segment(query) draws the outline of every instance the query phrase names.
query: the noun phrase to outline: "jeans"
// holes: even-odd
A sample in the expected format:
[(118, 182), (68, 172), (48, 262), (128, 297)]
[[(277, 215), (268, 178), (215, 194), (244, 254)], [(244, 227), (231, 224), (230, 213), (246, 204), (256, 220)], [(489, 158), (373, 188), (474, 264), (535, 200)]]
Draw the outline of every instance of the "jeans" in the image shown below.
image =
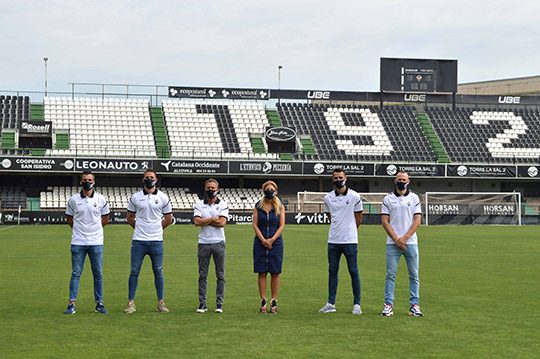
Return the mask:
[(328, 250), (329, 274), (329, 292), (328, 303), (335, 304), (336, 302), (336, 297), (338, 282), (339, 265), (341, 254), (344, 254), (346, 258), (352, 286), (354, 299), (354, 304), (360, 305), (361, 289), (361, 284), (357, 262), (357, 244), (338, 244), (328, 243)]
[(163, 266), (163, 255), (164, 253), (162, 241), (143, 241), (133, 240), (131, 248), (131, 270), (129, 280), (129, 289), (128, 300), (134, 300), (138, 283), (138, 279), (144, 258), (148, 254), (152, 262), (152, 268), (154, 273), (155, 285), (158, 300), (163, 300), (164, 296), (164, 278), (162, 270)]
[(80, 281), (80, 277), (82, 273), (86, 256), (87, 253), (91, 263), (94, 282), (94, 297), (96, 303), (101, 303), (103, 299), (103, 277), (102, 273), (103, 257), (103, 245), (92, 245), (88, 246), (82, 245), (71, 245), (72, 270), (70, 282), (69, 297), (70, 297), (69, 301), (76, 302)]
[(226, 246), (225, 241), (211, 244), (198, 244), (198, 254), (199, 276), (198, 284), (199, 300), (201, 304), (206, 304), (207, 298), (207, 279), (210, 261), (210, 257), (213, 256), (215, 269), (215, 273), (217, 278), (216, 291), (216, 305), (222, 305), (224, 300), (225, 282), (225, 268)]
[(419, 258), (418, 245), (406, 245), (407, 251), (402, 251), (392, 244), (387, 244), (386, 251), (386, 265), (385, 296), (385, 302), (393, 305), (394, 297), (395, 279), (399, 260), (402, 254), (406, 261), (409, 275), (410, 305), (419, 304), (419, 276), (418, 272), (419, 264)]

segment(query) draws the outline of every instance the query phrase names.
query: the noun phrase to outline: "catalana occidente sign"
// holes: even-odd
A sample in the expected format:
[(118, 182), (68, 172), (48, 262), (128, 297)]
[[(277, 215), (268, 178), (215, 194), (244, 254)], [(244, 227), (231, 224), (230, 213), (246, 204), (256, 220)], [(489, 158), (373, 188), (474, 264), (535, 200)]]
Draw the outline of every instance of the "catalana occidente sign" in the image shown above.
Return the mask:
[(160, 173), (163, 172), (181, 174), (201, 174), (228, 173), (228, 161), (196, 160), (154, 160), (152, 166), (154, 170)]

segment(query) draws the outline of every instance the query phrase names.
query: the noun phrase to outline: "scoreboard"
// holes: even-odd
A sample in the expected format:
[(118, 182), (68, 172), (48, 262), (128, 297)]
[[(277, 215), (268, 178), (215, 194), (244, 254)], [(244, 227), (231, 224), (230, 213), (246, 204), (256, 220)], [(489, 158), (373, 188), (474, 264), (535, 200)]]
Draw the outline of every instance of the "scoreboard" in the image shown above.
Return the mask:
[(389, 58), (381, 58), (380, 81), (380, 89), (383, 93), (384, 91), (405, 92), (422, 92), (426, 93), (431, 92), (457, 92), (457, 60), (419, 59)]
[(436, 92), (435, 80), (436, 76), (436, 69), (428, 68), (411, 68), (401, 67), (401, 91), (413, 91), (432, 92)]

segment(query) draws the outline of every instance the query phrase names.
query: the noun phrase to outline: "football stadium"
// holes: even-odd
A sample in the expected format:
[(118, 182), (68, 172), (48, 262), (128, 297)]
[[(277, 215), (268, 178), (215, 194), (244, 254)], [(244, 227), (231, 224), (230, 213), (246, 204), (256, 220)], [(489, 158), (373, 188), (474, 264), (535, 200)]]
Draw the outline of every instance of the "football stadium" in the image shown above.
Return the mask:
[[(457, 60), (381, 58), (381, 92), (218, 87), (155, 86), (155, 92), (142, 93), (118, 92), (83, 92), (88, 84), (74, 84), (71, 94), (1, 94), (0, 225), (1, 247), (2, 357), (68, 357), (82, 353), (98, 357), (469, 357), (538, 357), (538, 236), (540, 196), (540, 98), (535, 94), (461, 94), (457, 82)], [(381, 212), (384, 195), (393, 190), (393, 180), (400, 171), (406, 171), (422, 205), (422, 226), (417, 230), (420, 238), (423, 318), (408, 317), (406, 264), (402, 261), (396, 283), (397, 297), (392, 318), (381, 317), (385, 263)], [(149, 169), (157, 172), (159, 190), (169, 195), (173, 222), (164, 232), (164, 264), (166, 301), (170, 311), (166, 316), (156, 311), (149, 263), (141, 269), (137, 313), (125, 314), (132, 233), (126, 209), (132, 195), (141, 189), (143, 173)], [(91, 270), (82, 273), (76, 315), (63, 315), (68, 295), (70, 229), (66, 217), (67, 201), (81, 190), (81, 172), (90, 170), (95, 176), (96, 190), (108, 200), (110, 223), (104, 228), (105, 248), (103, 256), (104, 302), (110, 312), (106, 315), (93, 313)], [(329, 220), (323, 205), (324, 195), (333, 190), (332, 172), (341, 167), (348, 176), (347, 185), (362, 194), (363, 220), (358, 233), (358, 260), (362, 286), (362, 316), (352, 316), (346, 268), (342, 268), (335, 314), (317, 313), (325, 301), (327, 279), (326, 250)], [(204, 181), (210, 177), (219, 180), (220, 197), (230, 205), (225, 231), (227, 239), (227, 291), (222, 313), (197, 313), (197, 229), (193, 224), (193, 207), (204, 195)], [(253, 206), (262, 196), (261, 185), (268, 180), (276, 181), (286, 212), (284, 267), (277, 315), (259, 314), (256, 278), (252, 270)], [(211, 276), (209, 290), (216, 288)]]
[(112, 0), (106, 2), (44, 1), (0, 2), (0, 359), (57, 358), (424, 358), (540, 358), (540, 99), (538, 2), (468, 1), (351, 1), (193, 2)]

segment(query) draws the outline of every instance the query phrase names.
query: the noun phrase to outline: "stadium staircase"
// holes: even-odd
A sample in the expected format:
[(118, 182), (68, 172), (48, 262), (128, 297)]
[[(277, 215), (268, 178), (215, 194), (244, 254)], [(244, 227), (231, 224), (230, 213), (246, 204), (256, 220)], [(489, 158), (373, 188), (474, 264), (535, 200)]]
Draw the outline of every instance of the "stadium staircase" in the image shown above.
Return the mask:
[(253, 151), (253, 153), (266, 153), (265, 146), (264, 148), (263, 140), (260, 138), (251, 138), (251, 143)]
[(439, 163), (451, 163), (445, 151), (426, 114), (420, 113), (415, 115), (428, 141), (434, 152), (437, 157)]
[(267, 117), (270, 123), (270, 125), (275, 127), (278, 126), (282, 126), (282, 123), (276, 110), (268, 110), (267, 108), (266, 113)]
[[(44, 119), (44, 105), (42, 104), (30, 104), (30, 120), (33, 121), (43, 121)], [(43, 149), (31, 149), (31, 152), (32, 156), (44, 156), (47, 150)]]
[(44, 105), (42, 104), (30, 104), (30, 120), (33, 121), (43, 121), (44, 119)]
[(8, 132), (2, 131), (1, 144), (1, 149), (14, 149), (15, 147), (15, 132)]
[(27, 209), (30, 211), (40, 211), (40, 198), (38, 197), (28, 197), (27, 200)]
[(66, 133), (57, 133), (56, 136), (56, 149), (63, 150), (69, 150), (69, 135)]
[(303, 149), (303, 153), (306, 154), (316, 154), (316, 152), (312, 142), (311, 139), (307, 138), (301, 138), (300, 141)]
[(167, 137), (162, 109), (161, 107), (150, 107), (150, 112), (155, 141), (156, 146), (156, 150), (158, 158), (170, 158), (169, 143), (168, 145)]
[(280, 160), (285, 161), (292, 161), (293, 159), (292, 154), (290, 153), (280, 153), (279, 156), (280, 156)]

